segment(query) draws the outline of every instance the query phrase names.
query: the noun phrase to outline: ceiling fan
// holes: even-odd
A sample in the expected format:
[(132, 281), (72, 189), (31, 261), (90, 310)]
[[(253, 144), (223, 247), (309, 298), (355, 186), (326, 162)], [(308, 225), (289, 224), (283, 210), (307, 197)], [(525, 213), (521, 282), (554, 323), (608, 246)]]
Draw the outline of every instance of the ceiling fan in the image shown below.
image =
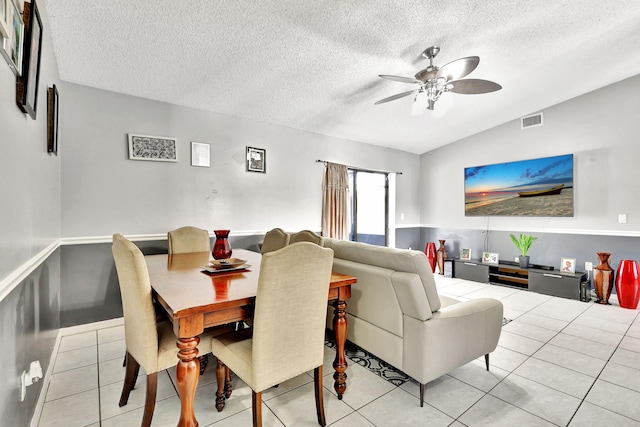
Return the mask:
[(441, 67), (433, 65), (433, 60), (440, 51), (440, 47), (433, 46), (426, 49), (420, 56), (429, 59), (430, 63), (428, 67), (418, 72), (414, 78), (389, 75), (378, 75), (382, 78), (405, 83), (419, 84), (418, 88), (391, 96), (377, 101), (374, 105), (381, 104), (408, 96), (415, 93), (414, 110), (420, 113), (424, 112), (424, 109), (434, 110), (435, 103), (446, 91), (461, 94), (480, 94), (493, 92), (502, 89), (501, 85), (491, 81), (478, 79), (462, 79), (476, 69), (479, 63), (479, 57), (473, 56), (458, 59), (448, 63)]

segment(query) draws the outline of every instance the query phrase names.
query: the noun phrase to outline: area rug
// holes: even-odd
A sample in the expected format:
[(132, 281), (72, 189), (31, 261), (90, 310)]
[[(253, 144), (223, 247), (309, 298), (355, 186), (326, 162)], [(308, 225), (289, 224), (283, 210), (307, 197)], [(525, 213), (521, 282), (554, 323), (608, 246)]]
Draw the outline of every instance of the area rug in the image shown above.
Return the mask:
[[(348, 341), (345, 343), (345, 355), (350, 361), (359, 365), (367, 369), (373, 373), (395, 385), (399, 386), (412, 379), (408, 375), (385, 362), (363, 349)], [(325, 345), (330, 348), (336, 350), (336, 342), (332, 339), (325, 339)], [(512, 321), (512, 319), (503, 318), (503, 326)]]

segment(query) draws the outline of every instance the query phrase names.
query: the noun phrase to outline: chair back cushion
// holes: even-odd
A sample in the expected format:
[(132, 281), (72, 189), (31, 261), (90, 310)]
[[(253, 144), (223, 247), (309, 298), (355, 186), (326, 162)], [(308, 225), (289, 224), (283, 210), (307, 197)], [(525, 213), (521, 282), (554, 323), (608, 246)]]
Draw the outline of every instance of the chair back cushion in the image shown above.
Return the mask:
[(261, 249), (261, 253), (264, 254), (278, 250), (288, 245), (289, 243), (289, 234), (280, 228), (274, 228), (266, 233)]
[(185, 226), (168, 232), (168, 250), (169, 254), (173, 254), (211, 251), (210, 240), (208, 231), (200, 228), (189, 226)]
[(260, 391), (319, 366), (323, 365), (325, 323), (327, 298), (331, 275), (333, 258), (333, 251), (308, 242), (298, 242), (277, 251), (265, 254), (262, 259), (255, 306), (252, 357), (252, 388), (256, 391)]
[(158, 346), (158, 336), (156, 318), (152, 300), (152, 292), (147, 267), (142, 253), (137, 246), (120, 234), (114, 234), (112, 250), (118, 277), (122, 300), (125, 326), (125, 338), (127, 350), (143, 368), (147, 374), (157, 372)]
[(312, 231), (308, 230), (303, 230), (298, 232), (291, 235), (289, 240), (289, 244), (300, 242), (310, 242), (322, 246), (322, 237)]

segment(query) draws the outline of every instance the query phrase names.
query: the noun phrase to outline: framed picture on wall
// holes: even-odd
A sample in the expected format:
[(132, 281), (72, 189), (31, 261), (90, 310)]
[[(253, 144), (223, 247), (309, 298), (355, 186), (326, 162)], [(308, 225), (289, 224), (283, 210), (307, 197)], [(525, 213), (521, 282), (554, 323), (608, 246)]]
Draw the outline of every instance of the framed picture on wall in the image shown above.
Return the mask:
[(202, 143), (191, 141), (191, 165), (199, 167), (210, 167), (210, 144), (206, 143)]
[(16, 98), (17, 103), (22, 111), (29, 114), (32, 119), (36, 119), (41, 54), (43, 27), (37, 5), (35, 0), (31, 0), (31, 3), (24, 2), (24, 48), (22, 64), (22, 75), (17, 79)]
[(462, 248), (460, 254), (460, 259), (463, 260), (471, 260), (471, 249), (469, 248)]
[(177, 162), (177, 153), (176, 144), (177, 140), (175, 138), (156, 136), (128, 134), (129, 152), (129, 159), (134, 160), (160, 161), (167, 162)]
[(7, 38), (11, 35), (10, 28), (10, 22), (9, 15), (7, 11), (7, 0), (0, 0), (0, 38), (5, 37), (3, 38)]
[(7, 35), (0, 34), (0, 53), (4, 58), (12, 71), (17, 76), (22, 75), (23, 51), (24, 23), (21, 15), (16, 4), (15, 0), (0, 0), (0, 4), (4, 6), (4, 15), (0, 15), (0, 32), (3, 31), (1, 27), (6, 26)]
[(255, 172), (266, 173), (266, 150), (258, 148), (246, 146), (246, 170), (249, 172)]
[(47, 151), (57, 155), (58, 147), (58, 109), (59, 97), (58, 90), (54, 84), (47, 92)]

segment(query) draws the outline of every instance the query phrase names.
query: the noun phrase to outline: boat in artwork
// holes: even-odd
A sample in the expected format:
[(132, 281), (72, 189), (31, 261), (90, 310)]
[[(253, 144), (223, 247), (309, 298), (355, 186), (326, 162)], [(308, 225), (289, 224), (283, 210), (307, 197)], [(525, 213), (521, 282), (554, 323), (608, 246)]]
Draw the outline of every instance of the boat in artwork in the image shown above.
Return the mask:
[(564, 188), (564, 184), (560, 184), (560, 185), (552, 187), (539, 190), (522, 192), (518, 192), (519, 197), (529, 197), (544, 196), (551, 195), (560, 194), (563, 188)]

